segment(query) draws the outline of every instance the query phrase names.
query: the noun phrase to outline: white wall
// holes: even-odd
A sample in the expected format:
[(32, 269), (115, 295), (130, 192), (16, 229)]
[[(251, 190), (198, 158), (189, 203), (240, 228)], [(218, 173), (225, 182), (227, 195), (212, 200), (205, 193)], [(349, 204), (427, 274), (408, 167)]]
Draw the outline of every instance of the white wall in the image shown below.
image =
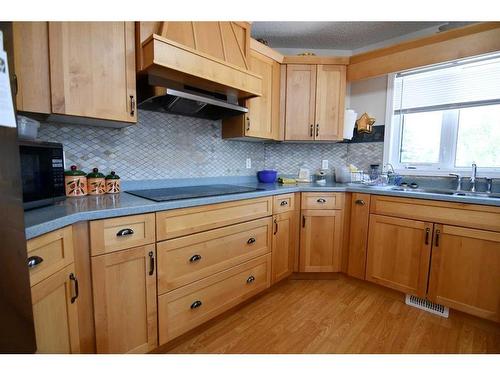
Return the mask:
[(386, 104), (387, 88), (387, 76), (379, 77), (350, 83), (350, 89), (348, 89), (349, 100), (346, 100), (348, 108), (355, 110), (358, 114), (358, 119), (366, 111), (370, 117), (374, 117), (376, 120), (375, 125), (385, 125)]

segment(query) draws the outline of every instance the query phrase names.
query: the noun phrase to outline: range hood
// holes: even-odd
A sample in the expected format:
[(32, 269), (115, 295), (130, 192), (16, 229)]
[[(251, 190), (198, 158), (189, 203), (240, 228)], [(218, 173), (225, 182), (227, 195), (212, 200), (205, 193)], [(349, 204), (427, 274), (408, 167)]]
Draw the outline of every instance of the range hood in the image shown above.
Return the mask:
[(180, 86), (174, 83), (165, 81), (160, 78), (149, 75), (138, 82), (139, 96), (138, 108), (181, 115), (206, 119), (217, 120), (237, 116), (247, 113), (248, 109), (238, 104), (238, 98), (226, 95), (209, 92), (196, 88), (188, 86)]

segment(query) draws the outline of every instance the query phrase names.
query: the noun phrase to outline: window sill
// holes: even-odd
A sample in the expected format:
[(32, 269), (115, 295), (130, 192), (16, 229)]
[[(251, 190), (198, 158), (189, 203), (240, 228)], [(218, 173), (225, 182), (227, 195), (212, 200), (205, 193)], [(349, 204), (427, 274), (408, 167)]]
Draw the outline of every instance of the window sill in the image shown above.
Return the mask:
[[(471, 168), (466, 169), (442, 170), (437, 171), (435, 170), (413, 169), (395, 169), (394, 172), (399, 175), (404, 176), (418, 176), (441, 177), (450, 177), (449, 174), (452, 173), (460, 174), (463, 177), (471, 177)], [(500, 178), (500, 170), (482, 169), (478, 167), (477, 174), (477, 178), (482, 178), (486, 177), (491, 178)]]

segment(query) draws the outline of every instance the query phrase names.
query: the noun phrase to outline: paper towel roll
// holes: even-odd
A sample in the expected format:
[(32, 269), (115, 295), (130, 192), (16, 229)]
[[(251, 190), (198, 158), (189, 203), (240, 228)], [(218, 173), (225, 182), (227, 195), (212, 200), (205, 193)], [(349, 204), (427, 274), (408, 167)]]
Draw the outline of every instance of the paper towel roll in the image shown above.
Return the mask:
[(348, 109), (345, 111), (344, 122), (344, 127), (343, 138), (346, 139), (352, 139), (355, 125), (357, 118), (357, 114), (354, 110)]

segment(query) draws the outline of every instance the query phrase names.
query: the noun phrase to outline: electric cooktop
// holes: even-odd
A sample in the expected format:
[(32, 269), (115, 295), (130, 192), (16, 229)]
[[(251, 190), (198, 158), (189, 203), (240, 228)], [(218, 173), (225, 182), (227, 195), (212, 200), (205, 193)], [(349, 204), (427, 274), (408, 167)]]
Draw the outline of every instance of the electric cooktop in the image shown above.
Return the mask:
[(221, 185), (209, 185), (187, 186), (167, 188), (151, 189), (127, 191), (127, 193), (158, 202), (185, 199), (197, 198), (233, 194), (244, 193), (262, 190), (258, 188), (241, 186), (219, 184)]

